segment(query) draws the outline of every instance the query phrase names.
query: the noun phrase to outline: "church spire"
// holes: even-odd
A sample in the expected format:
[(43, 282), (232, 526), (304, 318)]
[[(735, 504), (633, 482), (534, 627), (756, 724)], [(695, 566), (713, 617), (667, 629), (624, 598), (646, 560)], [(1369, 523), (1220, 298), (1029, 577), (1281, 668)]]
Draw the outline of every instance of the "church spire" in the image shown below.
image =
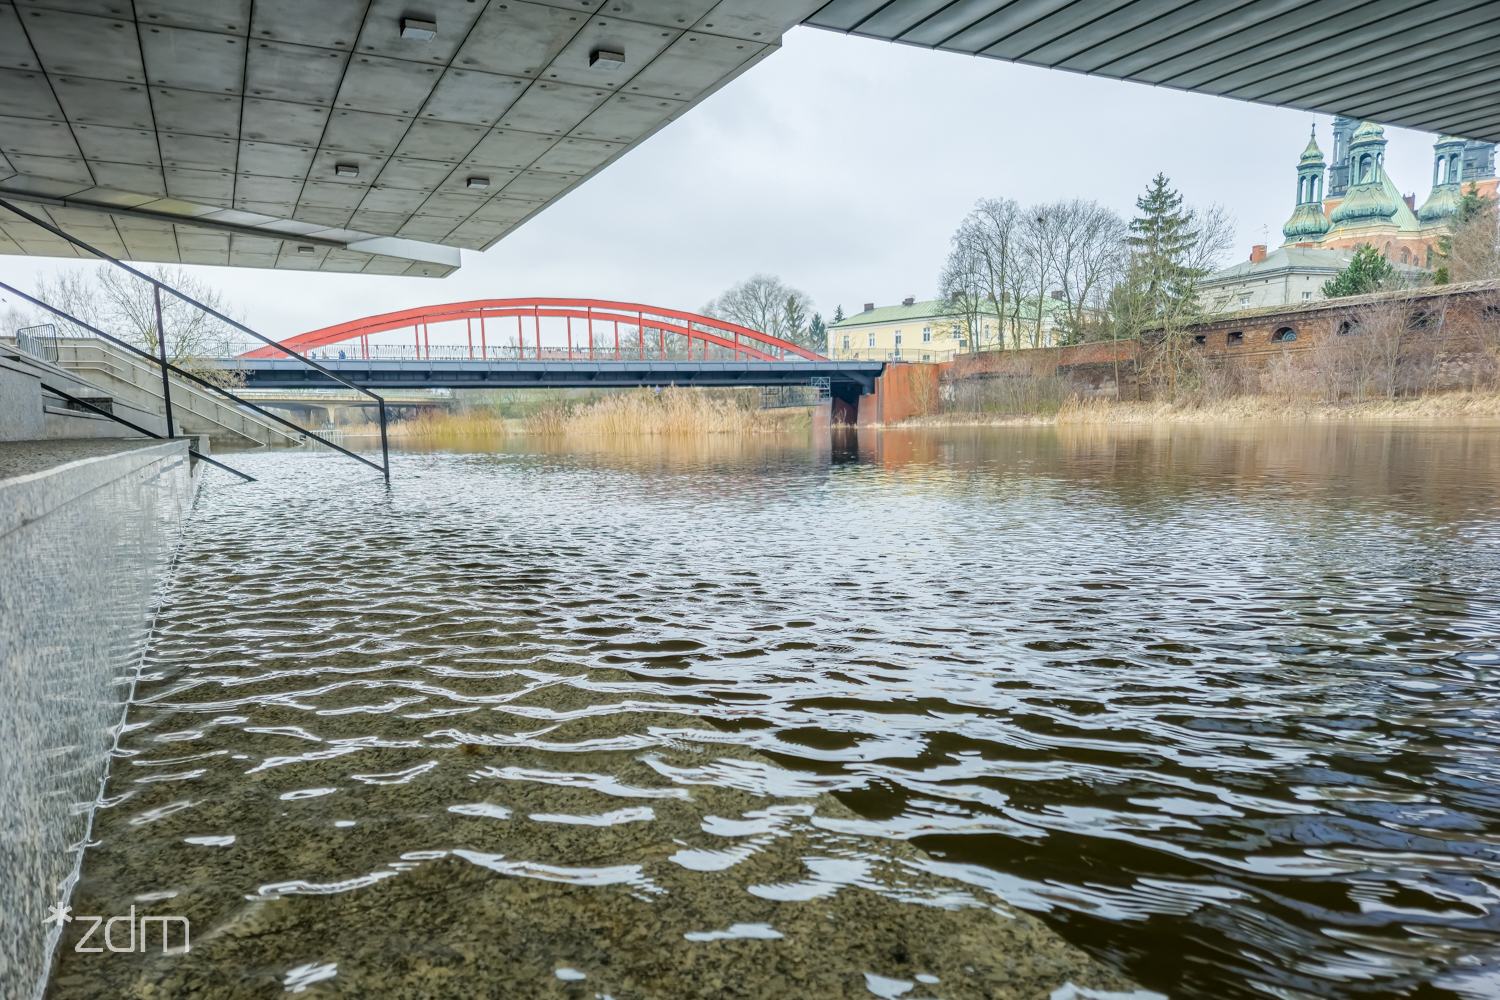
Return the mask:
[(1283, 227), (1286, 245), (1306, 242), (1318, 242), (1331, 226), (1323, 212), (1322, 205), (1325, 162), (1322, 153), (1317, 144), (1314, 125), (1309, 142), (1300, 158), (1297, 170), (1297, 197), (1294, 212)]

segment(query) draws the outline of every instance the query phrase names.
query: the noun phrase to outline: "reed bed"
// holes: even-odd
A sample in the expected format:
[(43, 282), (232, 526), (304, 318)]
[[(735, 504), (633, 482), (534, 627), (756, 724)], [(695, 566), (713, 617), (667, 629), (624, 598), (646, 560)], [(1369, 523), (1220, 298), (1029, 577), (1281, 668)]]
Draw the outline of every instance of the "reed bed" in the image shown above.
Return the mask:
[(694, 389), (670, 387), (658, 392), (645, 389), (614, 395), (585, 405), (548, 408), (526, 418), (524, 427), (529, 434), (544, 436), (577, 435), (602, 436), (667, 436), (682, 437), (708, 435), (776, 435), (808, 424), (809, 419), (804, 409), (764, 410), (747, 408), (737, 394), (714, 394)]
[(485, 411), (473, 410), (465, 412), (455, 413), (438, 411), (424, 413), (413, 419), (394, 422), (387, 427), (392, 438), (419, 439), (434, 443), (469, 441), (507, 437), (510, 431), (506, 421)]

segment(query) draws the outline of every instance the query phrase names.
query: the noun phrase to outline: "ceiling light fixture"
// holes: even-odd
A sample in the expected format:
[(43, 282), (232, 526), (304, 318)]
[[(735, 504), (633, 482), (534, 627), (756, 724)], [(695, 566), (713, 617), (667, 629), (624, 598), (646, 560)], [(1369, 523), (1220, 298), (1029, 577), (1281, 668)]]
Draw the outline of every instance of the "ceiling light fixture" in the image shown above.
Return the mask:
[(619, 69), (624, 63), (625, 57), (623, 52), (598, 49), (590, 53), (589, 64), (591, 68), (610, 70)]
[(486, 177), (478, 176), (471, 176), (467, 178), (466, 185), (469, 189), (483, 190), (487, 189), (490, 180)]
[(336, 176), (354, 178), (358, 176), (358, 168), (357, 164), (347, 163), (338, 163), (336, 166)]
[(436, 22), (407, 18), (403, 18), (401, 24), (401, 37), (408, 39), (424, 41), (431, 41), (436, 37), (437, 27)]

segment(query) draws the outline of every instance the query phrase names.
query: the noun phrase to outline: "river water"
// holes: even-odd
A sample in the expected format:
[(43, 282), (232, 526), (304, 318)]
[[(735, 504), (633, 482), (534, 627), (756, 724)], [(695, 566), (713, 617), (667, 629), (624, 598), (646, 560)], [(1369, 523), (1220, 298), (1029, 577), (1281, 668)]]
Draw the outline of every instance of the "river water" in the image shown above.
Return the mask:
[(852, 434), (821, 453), (800, 441), (596, 442), (512, 439), (487, 450), (396, 453), (391, 487), (329, 453), (235, 455), (258, 485), (207, 474), (87, 855), (76, 914), (178, 913), (192, 919), (191, 955), (75, 953), (79, 923), (66, 934), (52, 996), (263, 997), (292, 993), (394, 997), (1070, 997), (1143, 988), (1177, 998), (1500, 997), (1500, 436), (1493, 426), (1305, 425), (1247, 427), (963, 429)]

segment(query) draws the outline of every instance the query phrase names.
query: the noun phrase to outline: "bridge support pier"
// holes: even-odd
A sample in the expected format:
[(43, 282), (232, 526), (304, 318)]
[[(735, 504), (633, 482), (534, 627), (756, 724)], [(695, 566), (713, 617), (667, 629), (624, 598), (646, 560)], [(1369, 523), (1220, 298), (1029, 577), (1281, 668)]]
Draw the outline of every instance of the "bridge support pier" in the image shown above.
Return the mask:
[(812, 430), (814, 446), (821, 450), (830, 450), (832, 445), (833, 401), (829, 400), (815, 404), (812, 408)]

